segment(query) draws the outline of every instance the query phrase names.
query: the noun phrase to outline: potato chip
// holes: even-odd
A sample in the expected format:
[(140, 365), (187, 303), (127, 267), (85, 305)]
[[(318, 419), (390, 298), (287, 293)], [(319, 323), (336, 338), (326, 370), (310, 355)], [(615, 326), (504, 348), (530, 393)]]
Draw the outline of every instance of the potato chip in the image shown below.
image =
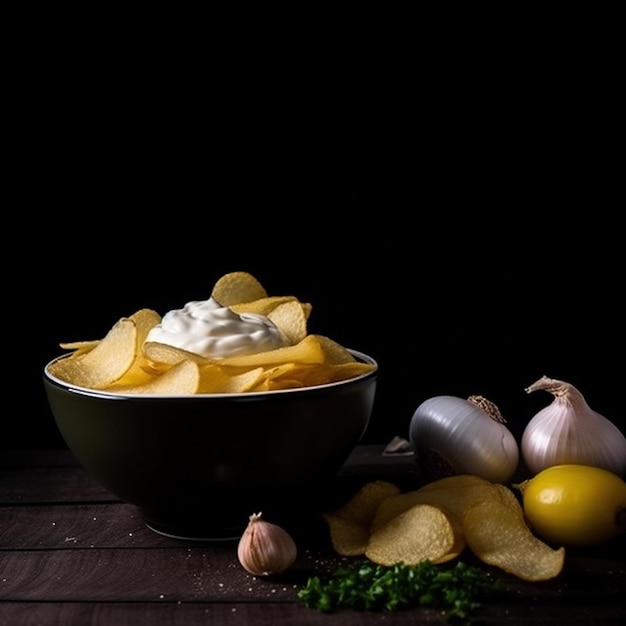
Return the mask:
[(303, 340), (307, 335), (307, 320), (301, 303), (296, 300), (282, 303), (272, 310), (267, 316), (270, 321), (274, 323), (291, 344), (296, 344)]
[(137, 325), (131, 318), (120, 318), (108, 332), (104, 338), (92, 349), (86, 353), (72, 354), (51, 364), (49, 370), (51, 374), (67, 382), (78, 386), (101, 390), (109, 386), (121, 378), (131, 367), (135, 359), (137, 348)]
[(507, 505), (509, 508), (523, 519), (525, 518), (524, 512), (522, 504), (516, 495), (511, 489), (504, 485), (499, 483), (494, 483), (494, 488), (503, 504)]
[(306, 320), (308, 321), (310, 314), (312, 310), (312, 304), (307, 302), (300, 302)]
[(302, 371), (307, 371), (315, 366), (316, 364), (290, 362), (286, 362), (264, 368), (262, 378), (266, 380), (277, 380), (285, 378), (291, 378), (298, 377)]
[(234, 312), (238, 314), (249, 313), (266, 316), (279, 305), (288, 302), (298, 301), (295, 296), (269, 296), (248, 302), (231, 305), (229, 308)]
[(328, 524), (331, 542), (335, 551), (342, 556), (358, 556), (364, 554), (370, 537), (369, 531), (365, 527), (353, 520), (345, 518), (338, 514), (332, 512), (321, 514)]
[(410, 565), (415, 565), (425, 560), (429, 560), (434, 563), (439, 563), (442, 559), (447, 560), (454, 551), (456, 540), (455, 529), (448, 514), (441, 507), (428, 504), (417, 504), (392, 519), (386, 524), (371, 534), (365, 553), (366, 557), (376, 564), (390, 566), (401, 562)]
[(276, 365), (289, 362), (302, 363), (322, 363), (324, 358), (324, 353), (319, 343), (314, 336), (310, 335), (297, 344), (264, 352), (253, 354), (229, 357), (219, 360), (221, 366), (244, 367), (261, 367)]
[(63, 349), (74, 351), (73, 357), (76, 357), (80, 355), (90, 351), (97, 346), (100, 340), (83, 340), (85, 341), (67, 342), (63, 342), (58, 345)]
[(250, 391), (258, 392), (262, 392), (282, 390), (301, 388), (305, 386), (300, 380), (296, 378), (282, 377), (277, 379), (260, 377), (262, 378), (252, 387)]
[(371, 364), (364, 363), (356, 362), (331, 365), (321, 364), (302, 373), (303, 375), (302, 381), (307, 386), (321, 385), (357, 377), (368, 373), (375, 367)]
[(344, 518), (352, 520), (368, 529), (381, 502), (391, 496), (399, 494), (400, 490), (398, 486), (388, 481), (380, 480), (368, 481), (353, 495), (342, 505), (334, 512)]
[(153, 377), (149, 383), (134, 386), (130, 385), (122, 389), (116, 388), (115, 390), (130, 394), (149, 394), (172, 395), (188, 395), (197, 394), (200, 380), (199, 367), (194, 361), (182, 361), (156, 377)]
[(161, 317), (158, 313), (151, 309), (144, 308), (137, 311), (128, 317), (135, 322), (137, 329), (136, 344), (136, 353), (134, 361), (132, 365), (123, 376), (114, 385), (114, 387), (136, 386), (150, 382), (156, 372), (154, 370), (150, 361), (146, 356), (143, 350), (143, 345), (150, 330), (155, 326), (161, 322)]
[(211, 361), (202, 356), (171, 345), (148, 341), (143, 344), (143, 351), (144, 355), (151, 367), (157, 370), (162, 370), (186, 360), (194, 361), (200, 365), (211, 363)]
[(204, 394), (215, 393), (241, 393), (251, 391), (262, 379), (265, 370), (260, 367), (238, 373), (228, 372), (225, 369), (214, 363), (205, 364), (200, 366), (200, 379), (198, 387), (198, 393)]
[(249, 302), (267, 297), (268, 295), (265, 289), (255, 277), (247, 272), (239, 271), (226, 274), (216, 281), (212, 291), (211, 295), (222, 307), (230, 307), (233, 305)]
[(494, 484), (484, 481), (455, 487), (453, 482), (447, 482), (437, 488), (428, 485), (417, 490), (407, 492), (388, 498), (381, 503), (372, 522), (372, 531), (376, 530), (398, 515), (417, 504), (427, 504), (444, 506), (448, 510), (460, 518), (466, 508), (475, 502), (484, 499), (493, 499), (501, 501), (501, 496)]
[(343, 504), (333, 512), (323, 514), (329, 525), (332, 543), (337, 553), (344, 556), (352, 556), (364, 554), (370, 535), (369, 528), (374, 515), (381, 501), (390, 496), (399, 493), (399, 488), (392, 482), (381, 480), (374, 480), (366, 483)]
[(326, 336), (322, 335), (315, 335), (321, 346), (324, 351), (326, 364), (333, 365), (354, 362), (355, 360), (354, 356), (345, 347)]
[(458, 516), (451, 512), (444, 509), (454, 532), (454, 542), (451, 549), (445, 554), (438, 559), (437, 563), (443, 563), (454, 559), (460, 556), (467, 546), (467, 543), (463, 529), (462, 521)]
[(315, 366), (315, 364), (289, 362), (263, 368), (258, 380), (251, 389), (253, 391), (268, 391), (304, 387), (303, 379), (306, 371)]
[(135, 322), (138, 330), (138, 340), (143, 343), (150, 330), (155, 326), (162, 322), (162, 317), (154, 310), (147, 308), (143, 308), (130, 315), (129, 318)]
[(459, 474), (457, 475), (447, 476), (427, 483), (419, 488), (421, 490), (425, 490), (454, 487), (463, 487), (473, 485), (480, 485), (491, 484), (488, 480), (473, 474)]
[(499, 568), (523, 580), (532, 582), (549, 580), (559, 575), (564, 565), (565, 551), (563, 547), (554, 549), (536, 537), (521, 517), (509, 505), (497, 500), (491, 499), (474, 503), (465, 512), (462, 519), (464, 533), (469, 547), (475, 555), (485, 563)]

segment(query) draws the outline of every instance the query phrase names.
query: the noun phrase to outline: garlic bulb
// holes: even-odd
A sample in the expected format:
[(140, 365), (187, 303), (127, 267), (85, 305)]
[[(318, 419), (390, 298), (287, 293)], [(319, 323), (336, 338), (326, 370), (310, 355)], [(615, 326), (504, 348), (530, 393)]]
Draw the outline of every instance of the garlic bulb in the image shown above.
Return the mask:
[(496, 405), (481, 396), (471, 396), (467, 399), (444, 395), (429, 398), (417, 407), (410, 422), (409, 437), (414, 446), (416, 459), (422, 470), (430, 480), (454, 474), (474, 474), (492, 482), (503, 483), (509, 482), (517, 469), (519, 461), (519, 449), (516, 441)]
[(280, 573), (292, 566), (295, 561), (297, 554), (296, 544), (290, 534), (280, 526), (264, 521), (260, 512), (250, 515), (248, 525), (239, 541), (237, 554), (240, 563), (250, 574), (267, 576)]
[(530, 420), (522, 434), (521, 443), (522, 457), (527, 468), (533, 475), (550, 466), (565, 464), (575, 464), (596, 466), (613, 472), (620, 476), (626, 472), (626, 437), (610, 420), (591, 409), (581, 393), (572, 384), (544, 376), (526, 389), (527, 394), (539, 390), (544, 390), (553, 394), (554, 398), (552, 403), (540, 411)]

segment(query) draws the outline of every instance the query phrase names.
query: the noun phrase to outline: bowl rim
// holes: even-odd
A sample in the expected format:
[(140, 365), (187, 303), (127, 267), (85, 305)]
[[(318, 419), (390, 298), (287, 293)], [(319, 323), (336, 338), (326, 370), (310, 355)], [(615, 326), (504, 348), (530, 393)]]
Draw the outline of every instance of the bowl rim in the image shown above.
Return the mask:
[(78, 395), (111, 400), (124, 400), (139, 401), (151, 399), (168, 400), (200, 400), (209, 398), (222, 399), (247, 399), (316, 393), (339, 387), (345, 387), (360, 383), (366, 380), (376, 378), (378, 374), (379, 364), (372, 356), (360, 351), (348, 348), (346, 349), (359, 361), (373, 365), (373, 369), (363, 374), (349, 378), (324, 384), (293, 388), (251, 392), (224, 393), (184, 394), (175, 395), (153, 394), (136, 394), (112, 392), (84, 387), (69, 383), (55, 376), (49, 372), (49, 367), (55, 362), (69, 357), (71, 353), (59, 355), (47, 362), (43, 369), (43, 376), (45, 381), (64, 390)]

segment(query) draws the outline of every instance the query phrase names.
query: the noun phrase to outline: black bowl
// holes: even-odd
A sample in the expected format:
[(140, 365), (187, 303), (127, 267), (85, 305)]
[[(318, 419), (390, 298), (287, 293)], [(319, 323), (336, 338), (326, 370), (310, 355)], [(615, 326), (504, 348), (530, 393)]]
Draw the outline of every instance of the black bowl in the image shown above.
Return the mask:
[(52, 376), (45, 366), (43, 379), (45, 390), (58, 428), (69, 448), (88, 473), (115, 496), (138, 507), (146, 523), (151, 529), (169, 536), (201, 540), (234, 538), (240, 536), (251, 513), (271, 511), (278, 517), (296, 509), (302, 503), (315, 504), (316, 498), (345, 462), (363, 436), (370, 419), (376, 390), (377, 364), (370, 356), (351, 350), (358, 360), (376, 365), (373, 370), (356, 378), (314, 387), (254, 393), (193, 395), (189, 396), (123, 395), (75, 387)]

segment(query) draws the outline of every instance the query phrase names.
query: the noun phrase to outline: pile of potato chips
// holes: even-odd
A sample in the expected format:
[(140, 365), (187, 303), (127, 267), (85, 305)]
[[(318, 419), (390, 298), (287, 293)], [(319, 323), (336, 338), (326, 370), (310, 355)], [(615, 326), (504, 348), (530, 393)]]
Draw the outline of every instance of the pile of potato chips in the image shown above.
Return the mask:
[(376, 366), (359, 361), (343, 346), (323, 335), (308, 334), (307, 323), (312, 308), (310, 304), (301, 302), (294, 296), (269, 296), (257, 279), (247, 272), (232, 272), (221, 277), (215, 284), (211, 294), (216, 301), (238, 313), (254, 313), (266, 316), (277, 326), (291, 345), (255, 354), (216, 359), (209, 359), (166, 344), (146, 341), (150, 329), (161, 322), (161, 315), (150, 309), (142, 309), (118, 320), (103, 339), (59, 344), (71, 353), (51, 363), (48, 369), (50, 374), (71, 384), (96, 390), (119, 393), (176, 395), (255, 392), (314, 386), (353, 378), (372, 371)]
[(485, 563), (499, 568), (525, 581), (544, 581), (555, 577), (562, 571), (566, 550), (562, 547), (554, 549), (533, 534), (525, 520), (522, 506), (513, 492), (504, 485), (487, 481), (477, 476), (465, 474), (447, 477), (431, 482), (414, 491), (403, 492), (393, 483), (381, 480), (368, 482), (337, 510), (323, 514), (328, 524), (331, 540), (336, 553), (345, 556), (365, 556), (378, 565), (390, 566), (401, 562), (412, 566), (426, 559), (437, 564), (452, 560), (468, 548)]

